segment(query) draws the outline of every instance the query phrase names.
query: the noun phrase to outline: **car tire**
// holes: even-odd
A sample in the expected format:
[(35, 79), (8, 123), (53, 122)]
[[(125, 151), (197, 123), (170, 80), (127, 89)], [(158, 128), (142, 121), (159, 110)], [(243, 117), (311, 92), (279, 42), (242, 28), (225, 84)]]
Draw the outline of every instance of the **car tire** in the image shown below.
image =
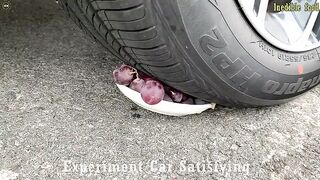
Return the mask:
[(164, 83), (197, 98), (227, 106), (246, 107), (269, 106), (287, 102), (308, 91), (320, 83), (320, 73), (319, 48), (304, 52), (292, 52), (284, 51), (273, 46), (260, 36), (248, 22), (237, 1), (215, 0), (100, 0), (60, 0), (61, 5), (72, 19), (89, 35), (99, 42), (118, 58), (144, 72), (156, 77)]

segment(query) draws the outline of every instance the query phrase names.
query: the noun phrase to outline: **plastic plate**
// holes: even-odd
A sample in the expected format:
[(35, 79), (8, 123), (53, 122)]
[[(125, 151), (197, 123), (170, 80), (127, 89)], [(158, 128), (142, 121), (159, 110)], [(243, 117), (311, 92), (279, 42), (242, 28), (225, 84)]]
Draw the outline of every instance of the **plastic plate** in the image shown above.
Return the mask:
[(136, 104), (145, 109), (158, 113), (171, 116), (183, 116), (195, 114), (199, 114), (208, 109), (214, 109), (216, 104), (214, 104), (194, 105), (175, 103), (166, 101), (162, 101), (159, 103), (155, 105), (149, 105), (145, 103), (141, 97), (140, 93), (137, 92), (125, 86), (116, 84), (118, 85), (117, 86), (122, 93), (132, 101)]

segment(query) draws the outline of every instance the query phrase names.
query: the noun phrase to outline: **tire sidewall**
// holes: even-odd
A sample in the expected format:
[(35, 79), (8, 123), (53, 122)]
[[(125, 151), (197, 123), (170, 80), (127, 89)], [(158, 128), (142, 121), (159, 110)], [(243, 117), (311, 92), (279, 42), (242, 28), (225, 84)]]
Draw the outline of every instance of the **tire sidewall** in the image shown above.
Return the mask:
[[(212, 70), (218, 76), (229, 86), (239, 92), (230, 96), (238, 97), (242, 96), (251, 97), (255, 99), (268, 100), (272, 101), (283, 100), (285, 101), (301, 94), (316, 86), (320, 80), (320, 64), (318, 50), (316, 49), (300, 53), (292, 53), (275, 48), (262, 38), (254, 30), (243, 14), (236, 1), (216, 0), (203, 1), (195, 0), (188, 0), (179, 2), (179, 6), (186, 31), (194, 47), (204, 61)], [(221, 46), (221, 43), (206, 45), (200, 44), (204, 38), (210, 38), (215, 41), (223, 39), (225, 46)], [(301, 57), (302, 61), (296, 62), (294, 61), (280, 60), (282, 56), (289, 56)], [(303, 57), (308, 56), (312, 53), (312, 59), (305, 61)], [(221, 63), (217, 63), (217, 59), (220, 55)], [(209, 49), (211, 53), (206, 53)], [(225, 60), (221, 60), (222, 55)]]

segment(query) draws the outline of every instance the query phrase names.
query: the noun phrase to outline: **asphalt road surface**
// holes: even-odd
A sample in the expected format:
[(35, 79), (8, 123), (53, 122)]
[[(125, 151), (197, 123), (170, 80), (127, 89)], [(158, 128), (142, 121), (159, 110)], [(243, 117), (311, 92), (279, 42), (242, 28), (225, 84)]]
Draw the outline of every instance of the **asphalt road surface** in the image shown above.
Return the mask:
[(233, 109), (221, 107), (203, 114), (185, 117), (169, 117), (146, 111), (136, 106), (120, 93), (113, 82), (111, 73), (121, 62), (108, 53), (98, 44), (87, 38), (53, 1), (43, 0), (25, 1), (15, 0), (10, 3), (11, 10), (0, 9), (0, 179), (10, 178), (28, 179), (162, 179), (320, 179), (320, 86), (294, 101), (284, 105), (266, 108), (244, 109)]

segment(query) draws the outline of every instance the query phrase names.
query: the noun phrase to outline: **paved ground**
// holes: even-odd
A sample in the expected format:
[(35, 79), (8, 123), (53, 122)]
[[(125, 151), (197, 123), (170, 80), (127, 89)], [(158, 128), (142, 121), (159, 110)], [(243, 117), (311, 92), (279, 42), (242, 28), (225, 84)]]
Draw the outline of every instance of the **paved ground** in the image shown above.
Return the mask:
[(216, 110), (199, 115), (180, 118), (163, 116), (138, 108), (119, 93), (112, 81), (111, 72), (120, 62), (98, 45), (85, 36), (63, 13), (53, 1), (36, 0), (32, 2), (17, 0), (12, 2), (12, 8), (9, 12), (0, 9), (0, 179), (9, 176), (25, 179), (69, 179), (73, 178), (92, 179), (102, 178), (137, 179), (252, 179), (320, 179), (320, 87), (316, 88), (302, 97), (288, 104), (269, 108), (251, 109), (229, 109), (220, 107)]

